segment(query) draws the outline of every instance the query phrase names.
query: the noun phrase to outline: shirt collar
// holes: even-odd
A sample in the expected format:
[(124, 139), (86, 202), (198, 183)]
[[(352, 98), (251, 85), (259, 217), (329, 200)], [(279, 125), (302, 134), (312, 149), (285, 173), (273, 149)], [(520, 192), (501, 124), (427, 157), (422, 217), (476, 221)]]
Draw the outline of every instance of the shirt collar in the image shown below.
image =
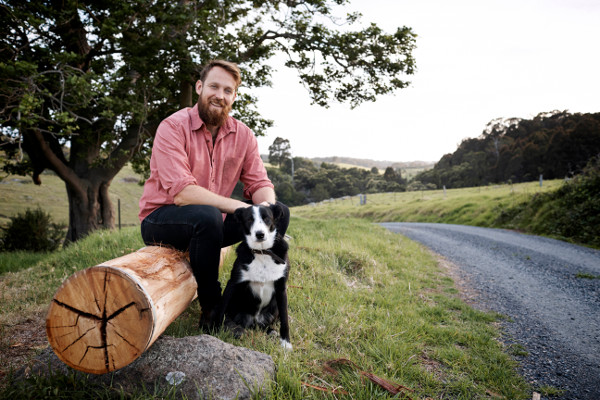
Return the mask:
[[(191, 127), (193, 131), (199, 131), (205, 123), (201, 119), (198, 112), (198, 105), (197, 103), (188, 111), (191, 118)], [(237, 125), (236, 120), (232, 117), (230, 115), (224, 125), (220, 128), (219, 133), (224, 132), (224, 134), (227, 134), (236, 132)]]

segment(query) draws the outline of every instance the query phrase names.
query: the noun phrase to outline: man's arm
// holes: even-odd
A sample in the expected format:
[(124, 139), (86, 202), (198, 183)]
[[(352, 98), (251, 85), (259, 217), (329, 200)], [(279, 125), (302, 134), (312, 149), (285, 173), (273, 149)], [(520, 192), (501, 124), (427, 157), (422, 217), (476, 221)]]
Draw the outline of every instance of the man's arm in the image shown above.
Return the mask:
[(264, 203), (273, 204), (276, 202), (276, 198), (274, 190), (270, 187), (262, 187), (255, 191), (252, 196), (252, 200), (254, 204), (263, 204), (268, 205)]
[[(244, 207), (248, 207), (249, 205), (241, 201), (216, 194), (200, 186), (194, 185), (188, 185), (174, 197), (174, 203), (178, 206), (182, 206), (194, 204), (197, 205), (210, 205), (216, 207), (222, 212), (232, 214), (237, 208)], [(254, 194), (256, 195), (260, 190), (260, 189)]]

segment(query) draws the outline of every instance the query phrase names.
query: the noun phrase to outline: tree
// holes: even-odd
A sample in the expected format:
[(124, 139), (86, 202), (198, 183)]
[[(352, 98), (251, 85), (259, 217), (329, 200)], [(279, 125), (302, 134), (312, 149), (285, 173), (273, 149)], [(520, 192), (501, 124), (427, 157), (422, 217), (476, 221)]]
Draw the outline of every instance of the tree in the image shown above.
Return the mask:
[(542, 112), (531, 120), (512, 118), (491, 120), (480, 137), (464, 139), (454, 153), (444, 155), (431, 170), (419, 173), (415, 179), (425, 183), (431, 183), (439, 186), (444, 185), (451, 188), (482, 185), (510, 180), (516, 182), (538, 179), (540, 174), (549, 179), (563, 178), (579, 172), (591, 158), (600, 153), (600, 113), (590, 114), (571, 114), (565, 111)]
[[(348, 4), (349, 0), (207, 0), (202, 2), (187, 0), (108, 0), (99, 2), (90, 0), (5, 0), (0, 5), (0, 114), (3, 150), (7, 152), (7, 170), (31, 173), (34, 181), (39, 184), (41, 172), (50, 168), (66, 183), (69, 205), (68, 240), (75, 241), (97, 228), (113, 228), (114, 216), (108, 190), (113, 178), (126, 163), (133, 162), (138, 171), (147, 171), (152, 139), (159, 122), (172, 112), (195, 103), (193, 85), (198, 75), (198, 66), (214, 58), (223, 58), (240, 63), (245, 88), (269, 85), (271, 72), (268, 60), (279, 54), (285, 56), (285, 66), (297, 70), (300, 82), (308, 89), (313, 103), (327, 107), (332, 101), (349, 103), (351, 107), (407, 86), (406, 77), (414, 73), (413, 52), (416, 36), (409, 27), (401, 27), (389, 35), (375, 25), (361, 26), (359, 13), (346, 14), (345, 19), (334, 16)], [(235, 105), (234, 116), (240, 116), (259, 136), (273, 123), (261, 117), (254, 107), (256, 99), (241, 88)]]
[(284, 139), (278, 136), (274, 141), (272, 145), (269, 146), (269, 162), (272, 164), (276, 164), (280, 167), (286, 159), (291, 159), (291, 147), (288, 139)]

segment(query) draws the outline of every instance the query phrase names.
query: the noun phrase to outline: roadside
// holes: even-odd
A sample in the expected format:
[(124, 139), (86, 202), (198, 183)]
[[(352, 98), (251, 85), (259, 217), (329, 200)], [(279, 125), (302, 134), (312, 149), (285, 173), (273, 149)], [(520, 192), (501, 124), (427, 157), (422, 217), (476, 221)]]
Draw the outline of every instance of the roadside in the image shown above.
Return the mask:
[(522, 366), (522, 374), (537, 390), (561, 399), (600, 399), (600, 303), (600, 251), (572, 245), (564, 242), (502, 230), (439, 224), (385, 223), (381, 226), (420, 242), (458, 267), (450, 268), (458, 287), (464, 291), (465, 300), (476, 307), (497, 312), (508, 317), (503, 323), (505, 343)]

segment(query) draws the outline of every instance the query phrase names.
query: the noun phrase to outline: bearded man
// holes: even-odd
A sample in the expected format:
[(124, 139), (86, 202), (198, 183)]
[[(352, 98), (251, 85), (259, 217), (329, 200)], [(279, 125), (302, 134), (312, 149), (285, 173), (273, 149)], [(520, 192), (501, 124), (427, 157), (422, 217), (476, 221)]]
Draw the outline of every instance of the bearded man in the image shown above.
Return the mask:
[[(182, 251), (189, 251), (191, 267), (198, 285), (198, 296), (202, 310), (199, 327), (205, 331), (209, 331), (222, 321), (215, 321), (215, 312), (221, 300), (221, 287), (218, 278), (221, 248), (234, 244), (242, 240), (244, 235), (241, 225), (234, 220), (233, 214), (236, 209), (254, 204), (272, 204), (276, 202), (274, 188), (268, 177), (259, 153), (256, 137), (248, 127), (229, 115), (241, 81), (240, 71), (236, 64), (221, 60), (213, 60), (203, 68), (195, 87), (200, 99), (194, 107), (180, 110), (162, 121), (156, 132), (150, 164), (151, 174), (144, 186), (144, 191), (139, 203), (142, 238), (147, 245), (168, 245)], [(285, 234), (289, 221), (289, 209), (279, 202), (285, 212), (277, 227), (278, 232)], [(246, 202), (230, 198), (239, 179), (244, 185), (243, 193)]]

